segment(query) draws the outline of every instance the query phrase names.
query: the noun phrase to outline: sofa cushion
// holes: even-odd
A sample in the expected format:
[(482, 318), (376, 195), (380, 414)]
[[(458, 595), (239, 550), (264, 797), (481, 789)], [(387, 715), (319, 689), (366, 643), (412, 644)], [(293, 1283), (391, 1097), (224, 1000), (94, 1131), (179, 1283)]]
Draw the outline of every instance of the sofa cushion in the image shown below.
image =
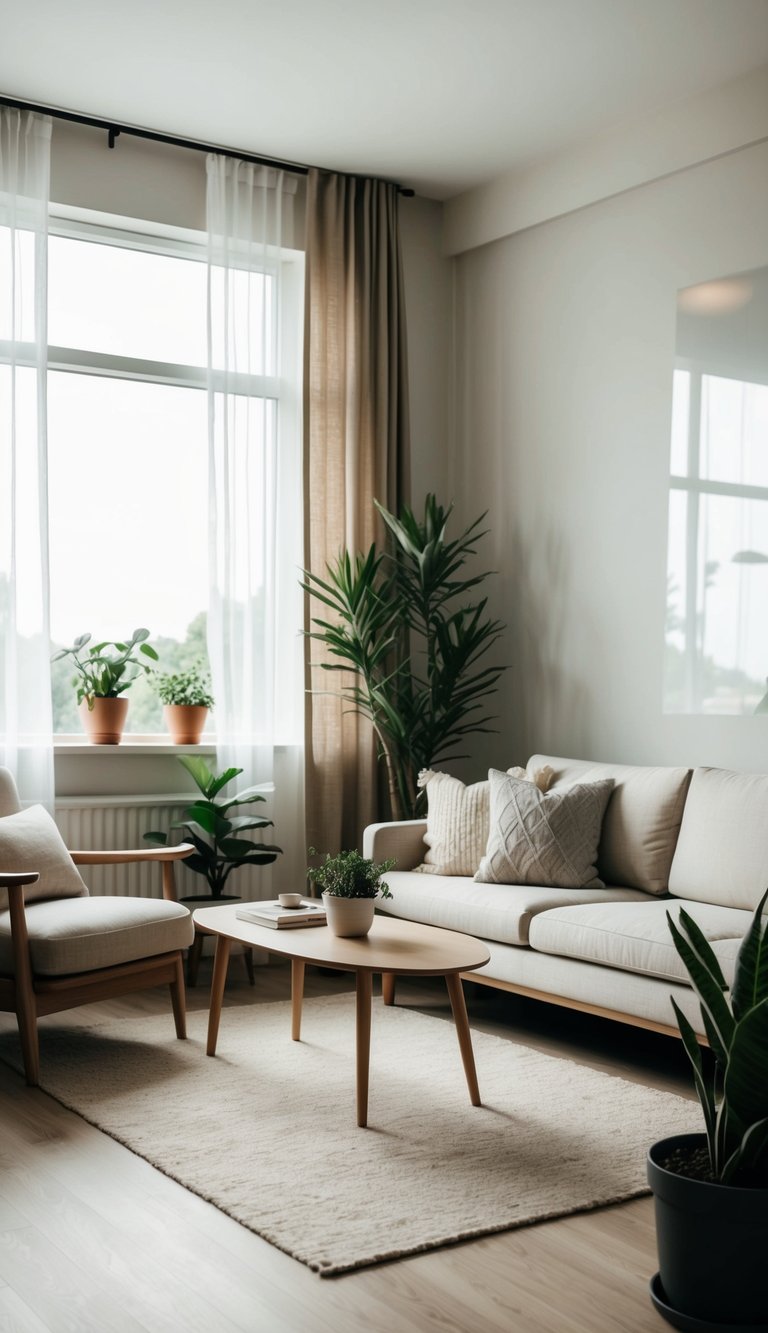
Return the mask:
[[(160, 899), (88, 896), (84, 897), (33, 903), (26, 910), (33, 970), (44, 975), (64, 975), (95, 970), (188, 947), (192, 942), (194, 930), (191, 914), (185, 906)], [(14, 975), (9, 911), (0, 913), (0, 974)]]
[[(448, 773), (426, 770), (419, 775), (419, 786), (426, 788), (428, 805), (427, 826), (424, 839), (427, 849), (423, 863), (414, 868), (420, 873), (465, 876), (475, 874), (485, 853), (490, 829), (490, 784), (488, 779), (468, 786)], [(531, 772), (516, 767), (507, 771), (524, 780), (535, 783), (542, 791), (546, 791), (552, 776), (550, 769)]]
[[(676, 921), (682, 904), (671, 900), (659, 901), (646, 900), (645, 903), (602, 902), (584, 906), (563, 907), (536, 916), (530, 925), (529, 942), (533, 950), (601, 964), (626, 971), (689, 984), (687, 972), (674, 946), (667, 920), (667, 910)], [(685, 907), (711, 943), (727, 980), (732, 978), (737, 953), (751, 920), (750, 912), (707, 904), (685, 903)]]
[(606, 883), (624, 885), (656, 894), (666, 893), (690, 778), (690, 768), (642, 767), (581, 761), (535, 754), (529, 761), (528, 767), (552, 766), (556, 775), (552, 790), (578, 782), (613, 778), (614, 788), (604, 817), (597, 861), (598, 874)]
[(650, 901), (645, 893), (621, 888), (563, 890), (549, 887), (484, 884), (465, 877), (417, 876), (410, 872), (396, 870), (387, 874), (387, 882), (393, 897), (387, 900), (376, 899), (377, 909), (393, 916), (467, 933), (483, 939), (514, 945), (527, 945), (530, 922), (537, 913), (565, 904), (598, 902), (605, 898), (621, 902)]
[(710, 768), (697, 768), (692, 777), (669, 881), (670, 892), (679, 897), (753, 911), (768, 885), (768, 776)]
[(427, 824), (424, 840), (427, 850), (422, 864), (415, 868), (420, 873), (439, 875), (472, 876), (481, 862), (488, 838), (490, 789), (487, 780), (467, 785), (450, 774), (428, 770), (419, 777), (419, 785), (426, 788), (428, 805)]
[[(0, 818), (0, 869), (8, 873), (39, 871), (39, 881), (24, 888), (24, 902), (29, 903), (37, 900), (88, 895), (88, 891), (67, 849), (54, 821), (42, 805), (35, 805)], [(8, 907), (8, 891), (0, 888), (0, 909)]]
[(595, 862), (603, 817), (613, 784), (611, 780), (575, 784), (569, 788), (543, 793), (535, 785), (492, 769), (489, 774), (491, 793), (490, 831), (486, 852), (475, 877), (477, 881), (507, 884), (549, 885), (568, 889), (605, 887), (597, 875)]

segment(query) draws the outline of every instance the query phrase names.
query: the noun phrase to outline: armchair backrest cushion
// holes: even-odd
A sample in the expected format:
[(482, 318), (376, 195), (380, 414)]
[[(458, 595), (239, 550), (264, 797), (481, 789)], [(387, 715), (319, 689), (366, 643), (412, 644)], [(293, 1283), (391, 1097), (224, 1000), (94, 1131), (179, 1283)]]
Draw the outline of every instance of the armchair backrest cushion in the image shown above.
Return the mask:
[[(36, 883), (26, 886), (24, 893), (25, 901), (85, 896), (88, 890), (67, 850), (57, 826), (43, 806), (36, 805), (0, 818), (0, 870), (9, 873), (37, 871), (40, 877)], [(0, 890), (0, 909), (8, 907), (8, 890)]]
[(6, 768), (0, 766), (0, 818), (17, 813), (22, 808), (14, 778), (11, 772)]

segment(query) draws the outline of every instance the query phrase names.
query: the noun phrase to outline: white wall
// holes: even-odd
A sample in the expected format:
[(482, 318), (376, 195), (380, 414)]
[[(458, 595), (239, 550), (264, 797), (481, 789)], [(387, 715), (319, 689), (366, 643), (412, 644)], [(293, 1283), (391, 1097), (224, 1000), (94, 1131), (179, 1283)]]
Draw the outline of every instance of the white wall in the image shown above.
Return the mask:
[(493, 607), (510, 625), (501, 655), (511, 663), (500, 698), (502, 735), (474, 743), (471, 771), (522, 761), (535, 750), (614, 761), (710, 764), (758, 770), (768, 769), (768, 718), (663, 716), (662, 693), (671, 379), (675, 340), (676, 291), (683, 286), (768, 263), (768, 145), (761, 143), (710, 161), (466, 253), (456, 260), (455, 429), (454, 484), (466, 518), (490, 508), (492, 562), (499, 571)]

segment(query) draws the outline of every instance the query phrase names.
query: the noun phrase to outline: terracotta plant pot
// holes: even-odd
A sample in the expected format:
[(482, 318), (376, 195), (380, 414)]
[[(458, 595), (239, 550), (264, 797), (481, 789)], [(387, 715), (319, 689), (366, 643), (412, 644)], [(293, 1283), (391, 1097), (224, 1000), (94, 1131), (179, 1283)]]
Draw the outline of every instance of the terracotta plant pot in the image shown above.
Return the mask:
[(97, 696), (92, 699), (92, 709), (84, 699), (79, 708), (80, 717), (88, 740), (91, 744), (119, 744), (122, 736), (129, 704), (127, 699), (123, 697), (110, 698)]
[(207, 720), (208, 710), (206, 706), (177, 704), (163, 706), (163, 712), (166, 725), (174, 744), (199, 744)]
[(375, 910), (375, 900), (371, 898), (345, 898), (323, 892), (322, 899), (327, 915), (327, 924), (330, 932), (338, 937), (358, 937), (367, 935), (373, 923)]

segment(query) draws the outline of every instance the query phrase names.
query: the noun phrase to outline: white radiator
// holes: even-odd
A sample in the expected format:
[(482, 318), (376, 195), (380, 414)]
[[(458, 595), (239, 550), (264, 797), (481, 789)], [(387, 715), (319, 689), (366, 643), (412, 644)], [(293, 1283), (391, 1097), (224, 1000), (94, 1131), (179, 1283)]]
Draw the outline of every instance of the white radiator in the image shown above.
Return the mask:
[[(142, 836), (152, 830), (168, 831), (171, 823), (180, 819), (191, 798), (177, 795), (151, 795), (140, 797), (103, 797), (61, 798), (55, 803), (56, 823), (68, 848), (80, 850), (122, 850), (145, 849), (151, 846)], [(111, 866), (83, 866), (80, 871), (91, 892), (97, 895), (162, 896), (161, 869), (159, 863), (140, 863)], [(205, 880), (175, 863), (177, 890), (180, 896), (205, 892)], [(183, 833), (176, 830), (171, 836), (171, 841), (182, 841)]]

